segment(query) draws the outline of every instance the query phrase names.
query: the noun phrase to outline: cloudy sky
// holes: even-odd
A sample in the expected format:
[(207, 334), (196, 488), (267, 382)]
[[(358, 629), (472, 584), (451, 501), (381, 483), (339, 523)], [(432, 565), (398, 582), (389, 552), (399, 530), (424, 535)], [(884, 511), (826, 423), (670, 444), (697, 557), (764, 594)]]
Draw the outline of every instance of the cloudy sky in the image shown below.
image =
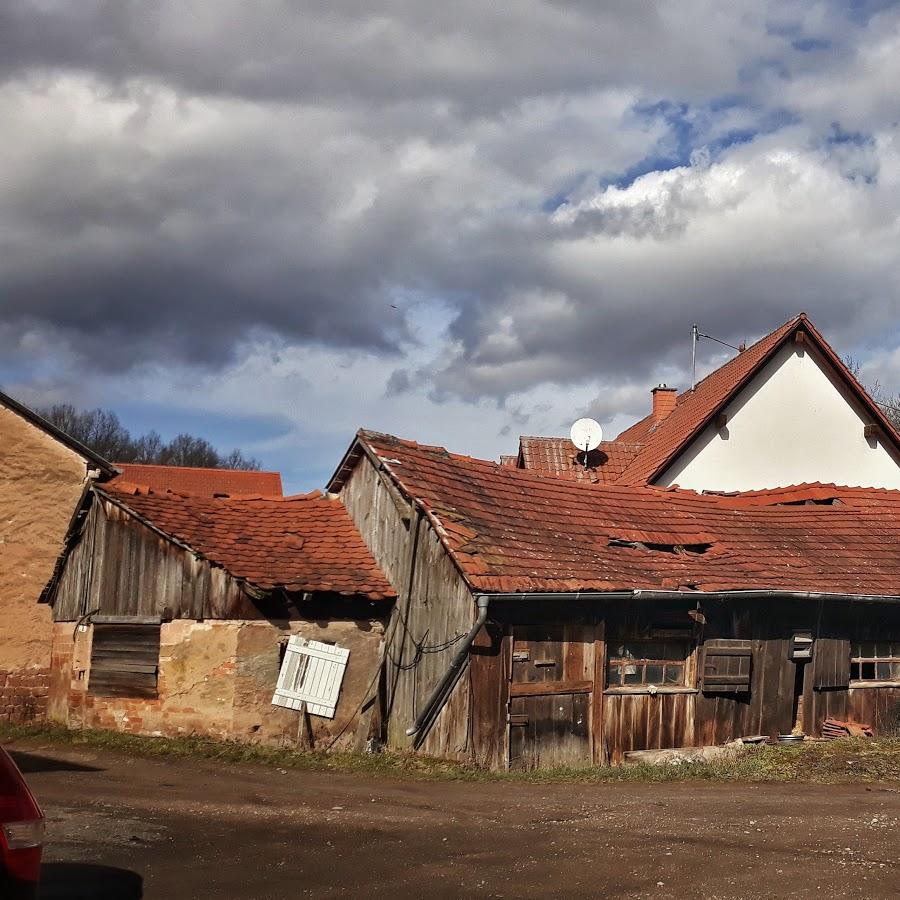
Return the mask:
[[(516, 2), (197, 0), (4, 0), (0, 6), (0, 300), (0, 385), (25, 402), (111, 407), (132, 430), (191, 431), (257, 456), (295, 491), (321, 485), (360, 425), (483, 456), (514, 450), (518, 433), (564, 433), (571, 419), (592, 413), (612, 435), (646, 411), (654, 382), (687, 385), (692, 321), (726, 341), (752, 340), (804, 308), (840, 352), (862, 359), (866, 377), (900, 388), (900, 3), (524, 0)], [(701, 344), (701, 372), (724, 361), (714, 344)]]

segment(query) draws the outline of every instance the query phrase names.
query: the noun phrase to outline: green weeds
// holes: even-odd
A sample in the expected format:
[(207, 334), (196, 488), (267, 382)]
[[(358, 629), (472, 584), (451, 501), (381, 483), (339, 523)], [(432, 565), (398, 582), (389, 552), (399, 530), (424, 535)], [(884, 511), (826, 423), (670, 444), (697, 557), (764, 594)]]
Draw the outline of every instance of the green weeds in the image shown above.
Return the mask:
[(688, 762), (677, 765), (641, 765), (612, 767), (556, 768), (532, 772), (494, 773), (466, 765), (400, 752), (369, 754), (311, 752), (216, 740), (193, 736), (166, 738), (144, 737), (99, 730), (71, 730), (55, 725), (0, 725), (0, 740), (4, 745), (21, 743), (31, 749), (42, 747), (94, 749), (145, 757), (212, 760), (227, 763), (250, 763), (303, 771), (328, 772), (434, 780), (527, 782), (532, 783), (650, 783), (700, 780), (718, 782), (785, 782), (834, 783), (900, 781), (900, 738), (854, 739), (785, 746), (765, 746), (709, 762)]

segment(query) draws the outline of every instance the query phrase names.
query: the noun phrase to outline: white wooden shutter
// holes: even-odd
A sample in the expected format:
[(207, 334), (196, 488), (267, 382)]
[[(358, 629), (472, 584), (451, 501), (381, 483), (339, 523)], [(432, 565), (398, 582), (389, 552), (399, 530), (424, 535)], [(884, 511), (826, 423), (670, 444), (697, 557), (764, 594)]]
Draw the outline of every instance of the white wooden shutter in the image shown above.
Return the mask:
[(288, 642), (272, 704), (299, 710), (302, 703), (306, 702), (308, 713), (333, 719), (350, 650), (308, 639), (295, 635)]

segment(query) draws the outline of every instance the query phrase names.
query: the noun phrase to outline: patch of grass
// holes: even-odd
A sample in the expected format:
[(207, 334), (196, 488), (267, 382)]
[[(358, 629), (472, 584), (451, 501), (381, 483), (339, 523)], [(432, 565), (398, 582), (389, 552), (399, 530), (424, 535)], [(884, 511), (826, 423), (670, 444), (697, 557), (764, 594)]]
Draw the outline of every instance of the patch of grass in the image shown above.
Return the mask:
[(11, 742), (103, 750), (137, 756), (183, 759), (206, 759), (230, 763), (251, 763), (298, 770), (435, 780), (478, 781), (503, 781), (533, 783), (648, 783), (685, 781), (851, 783), (886, 781), (900, 782), (900, 738), (869, 740), (861, 738), (783, 746), (763, 746), (710, 762), (690, 762), (677, 765), (640, 765), (612, 767), (559, 767), (533, 772), (490, 772), (475, 767), (393, 750), (377, 754), (329, 753), (262, 746), (190, 736), (171, 738), (143, 737), (102, 730), (72, 730), (56, 725), (13, 725), (0, 723), (0, 740), (5, 745)]
[(401, 753), (360, 754), (345, 752), (306, 751), (206, 738), (198, 736), (164, 737), (139, 736), (98, 729), (75, 730), (52, 724), (28, 725), (13, 725), (0, 723), (0, 742), (23, 741), (61, 747), (85, 748), (123, 753), (136, 756), (210, 760), (228, 763), (253, 763), (301, 770), (390, 775), (408, 775), (429, 778), (464, 778), (470, 773), (474, 776), (481, 774), (481, 770), (424, 756)]

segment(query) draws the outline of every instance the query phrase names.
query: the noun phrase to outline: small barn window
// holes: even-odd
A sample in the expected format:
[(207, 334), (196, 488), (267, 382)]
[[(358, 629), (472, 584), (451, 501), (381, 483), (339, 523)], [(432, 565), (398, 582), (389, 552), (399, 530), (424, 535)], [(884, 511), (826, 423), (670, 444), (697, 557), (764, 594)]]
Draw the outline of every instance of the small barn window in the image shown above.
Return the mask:
[(91, 695), (146, 698), (157, 698), (157, 684), (161, 627), (158, 621), (152, 624), (142, 620), (121, 619), (101, 621), (96, 619), (93, 626), (93, 631), (88, 691)]
[(900, 681), (900, 641), (863, 641), (851, 643), (850, 676), (851, 681)]
[(277, 686), (272, 701), (275, 705), (299, 710), (305, 702), (309, 714), (334, 718), (339, 695), (350, 650), (317, 641), (310, 641), (295, 635), (288, 641), (279, 674)]
[(747, 694), (751, 692), (752, 674), (752, 646), (750, 640), (732, 639), (708, 640), (704, 646), (701, 674), (701, 689), (704, 693), (727, 694)]
[(609, 687), (650, 685), (664, 685), (683, 686), (685, 682), (685, 663), (689, 653), (688, 644), (683, 642), (657, 641), (653, 642), (630, 642), (611, 645), (607, 662), (607, 683)]

